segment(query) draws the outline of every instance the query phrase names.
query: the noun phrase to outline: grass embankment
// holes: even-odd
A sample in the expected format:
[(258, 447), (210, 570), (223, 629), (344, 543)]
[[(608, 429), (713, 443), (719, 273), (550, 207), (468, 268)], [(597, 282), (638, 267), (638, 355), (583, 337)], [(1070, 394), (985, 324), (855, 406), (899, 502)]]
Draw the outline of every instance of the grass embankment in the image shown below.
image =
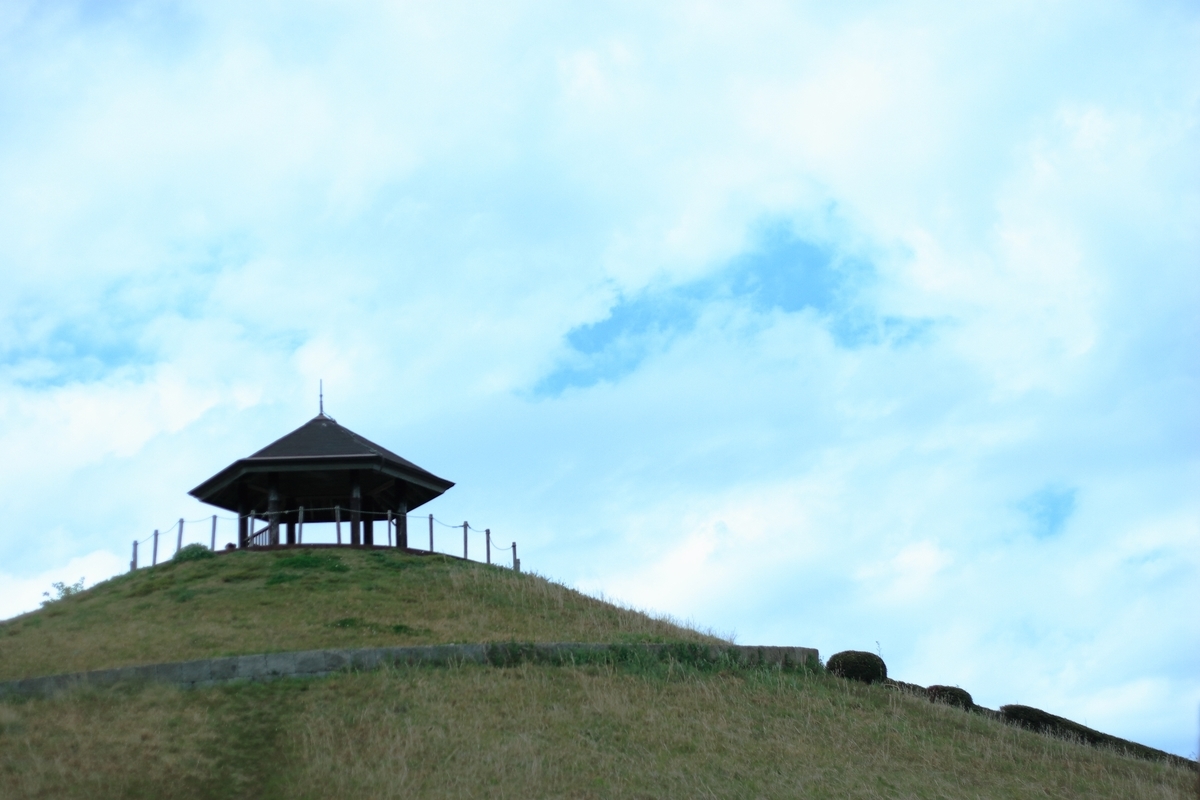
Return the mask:
[(0, 680), (132, 665), (251, 653), (329, 648), (496, 641), (579, 641), (621, 643), (652, 641), (717, 641), (713, 637), (587, 596), (539, 577), (440, 556), (420, 556), (385, 550), (313, 549), (259, 552), (241, 551), (193, 561), (171, 562), (115, 578), (0, 625)]
[[(0, 699), (0, 797), (102, 798), (547, 797), (647, 797), (684, 796), (1000, 798), (1184, 798), (1193, 792), (1195, 772), (1042, 736), (885, 687), (856, 684), (826, 674), (653, 659), (625, 650), (624, 660), (563, 666), (524, 663), (513, 666), (397, 667), (371, 673), (185, 690), (159, 685), (78, 688), (50, 698)], [(112, 580), (0, 626), (0, 678), (270, 650), (483, 641), (713, 641), (709, 636), (584, 596), (535, 576), (437, 557), (415, 557), (393, 552), (315, 550), (232, 554), (163, 566)]]
[(314, 680), (226, 686), (187, 691), (160, 686), (72, 692), (47, 699), (0, 702), (0, 795), (7, 797), (128, 798), (531, 797), (1094, 798), (1185, 798), (1194, 792), (1195, 772), (1042, 736), (900, 692), (818, 674), (749, 669), (723, 671), (662, 663), (650, 664), (407, 667)]

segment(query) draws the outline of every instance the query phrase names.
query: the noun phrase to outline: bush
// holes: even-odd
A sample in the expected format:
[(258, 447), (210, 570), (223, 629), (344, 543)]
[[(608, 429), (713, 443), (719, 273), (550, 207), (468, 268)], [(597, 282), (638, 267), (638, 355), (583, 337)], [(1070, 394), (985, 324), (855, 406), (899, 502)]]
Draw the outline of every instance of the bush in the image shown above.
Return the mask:
[(958, 687), (938, 685), (930, 685), (926, 691), (927, 696), (931, 702), (938, 702), (961, 708), (965, 710), (971, 710), (974, 706), (973, 699), (968, 692)]
[(176, 562), (180, 562), (205, 559), (214, 557), (213, 552), (203, 545), (197, 543), (186, 546), (179, 550), (173, 557), (172, 561)]
[(65, 584), (65, 582), (57, 582), (51, 583), (56, 592), (56, 596), (52, 597), (49, 592), (44, 592), (42, 596), (50, 599), (42, 601), (41, 605), (45, 606), (71, 596), (82, 592), (84, 588), (84, 578), (81, 577), (77, 583), (70, 585)]
[(906, 693), (926, 697), (926, 688), (919, 685), (907, 682), (894, 680), (889, 678), (882, 682), (888, 687)]
[(1002, 706), (998, 713), (1004, 721), (1038, 733), (1081, 742), (1094, 746), (1109, 747), (1133, 756), (1154, 761), (1165, 761), (1172, 764), (1197, 769), (1198, 762), (1098, 731), (1072, 721), (1032, 707), (1014, 704)]
[(860, 651), (843, 651), (830, 657), (826, 664), (827, 671), (844, 678), (870, 684), (884, 681), (887, 677), (886, 664), (877, 654)]

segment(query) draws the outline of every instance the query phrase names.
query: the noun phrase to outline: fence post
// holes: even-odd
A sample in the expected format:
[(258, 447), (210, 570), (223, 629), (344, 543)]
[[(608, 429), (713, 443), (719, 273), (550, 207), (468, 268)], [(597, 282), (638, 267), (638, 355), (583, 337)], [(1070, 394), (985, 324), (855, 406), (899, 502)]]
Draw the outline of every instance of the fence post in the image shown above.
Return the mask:
[(137, 540), (133, 540), (133, 551), (131, 565), (131, 572), (137, 570), (137, 556), (138, 544)]
[(490, 549), (491, 549), (490, 542), (490, 529), (485, 529), (486, 551), (486, 563), (490, 565), (491, 564)]
[(335, 517), (337, 536), (337, 544), (342, 545), (341, 525), (340, 512), (340, 506), (335, 505)]
[(177, 546), (176, 553), (179, 552), (182, 546), (182, 541), (184, 524), (184, 520), (180, 517), (178, 524), (178, 529)]
[(463, 526), (463, 530), (464, 560), (468, 560), (468, 523), (464, 520)]
[(387, 521), (387, 525), (388, 547), (390, 548), (392, 545), (392, 514), (391, 510), (388, 510)]
[(215, 514), (212, 516), (211, 535), (211, 540), (210, 551), (215, 552), (215, 546), (217, 523), (217, 517)]
[(434, 519), (433, 514), (429, 514), (429, 552), (434, 553)]
[(298, 513), (298, 523), (297, 542), (302, 544), (302, 537), (304, 518), (304, 507), (300, 505)]
[(520, 561), (517, 555), (517, 544), (515, 541), (512, 543), (513, 563), (513, 570), (518, 573), (520, 572)]
[(152, 564), (152, 566), (156, 566), (157, 560), (157, 555), (159, 532), (156, 528), (153, 534)]

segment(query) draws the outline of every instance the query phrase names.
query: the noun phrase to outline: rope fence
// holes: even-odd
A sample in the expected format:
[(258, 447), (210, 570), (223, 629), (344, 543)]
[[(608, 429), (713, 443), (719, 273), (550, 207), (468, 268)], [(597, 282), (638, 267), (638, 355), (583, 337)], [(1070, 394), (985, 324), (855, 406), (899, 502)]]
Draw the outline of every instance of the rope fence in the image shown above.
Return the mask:
[[(428, 522), (428, 552), (460, 557), (456, 552), (435, 549), (435, 526), (462, 532), (462, 560), (469, 560), (471, 533), (482, 534), (485, 555), (484, 563), (492, 564), (492, 552), (512, 551), (512, 570), (520, 573), (521, 565), (515, 540), (508, 547), (494, 544), (490, 528), (481, 529), (470, 526), (468, 522), (453, 524), (436, 519), (433, 515), (398, 515), (394, 513), (362, 510), (355, 512), (339, 506), (323, 508), (299, 508), (297, 512), (277, 512), (274, 528), (275, 541), (271, 541), (272, 526), (268, 512), (253, 511), (245, 516), (247, 527), (246, 546), (251, 548), (278, 545), (279, 531), (286, 524), (291, 535), (293, 521), (279, 521), (286, 515), (295, 514), (295, 546), (303, 546), (306, 526), (309, 532), (309, 544), (344, 544), (343, 525), (351, 526), (354, 514), (359, 518), (360, 542), (374, 546), (373, 526), (376, 521), (386, 524), (387, 547), (399, 547), (403, 537), (409, 550), (426, 550), (413, 545), (410, 522)], [(160, 539), (174, 537), (173, 555), (190, 544), (200, 544), (215, 552), (219, 544), (226, 550), (237, 549), (241, 518), (216, 514), (192, 520), (179, 519), (155, 529), (147, 538), (133, 541), (130, 571), (139, 569), (139, 547), (150, 544), (149, 564), (142, 563), (143, 567), (157, 565), (160, 559)], [(333, 522), (313, 522), (312, 515), (332, 512)], [(313, 541), (314, 533), (317, 539), (334, 537), (334, 542)], [(262, 528), (254, 530), (259, 522), (265, 523)], [(311, 521), (305, 523), (306, 510)], [(405, 537), (401, 536), (401, 518)], [(164, 550), (170, 542), (161, 542)]]

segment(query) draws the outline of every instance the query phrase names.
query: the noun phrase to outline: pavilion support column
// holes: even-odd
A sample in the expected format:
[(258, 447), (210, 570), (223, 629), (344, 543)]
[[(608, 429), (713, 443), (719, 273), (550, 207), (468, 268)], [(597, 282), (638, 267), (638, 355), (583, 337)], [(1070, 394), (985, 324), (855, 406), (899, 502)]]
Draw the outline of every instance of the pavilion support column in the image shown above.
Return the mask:
[(396, 547), (403, 549), (407, 549), (408, 545), (407, 518), (407, 506), (404, 500), (399, 501), (396, 513)]
[(357, 475), (354, 475), (351, 496), (351, 545), (361, 545), (361, 488)]
[(288, 545), (292, 545), (296, 544), (296, 521), (290, 518), (290, 515), (286, 523), (286, 540)]
[(246, 517), (246, 504), (238, 503), (238, 545), (239, 549), (245, 549), (250, 546), (250, 517)]
[(268, 491), (268, 523), (269, 527), (268, 540), (270, 545), (279, 545), (280, 499), (279, 492), (272, 479), (272, 484)]
[(363, 519), (363, 540), (364, 545), (373, 546), (374, 542), (373, 537), (373, 518), (366, 516)]

